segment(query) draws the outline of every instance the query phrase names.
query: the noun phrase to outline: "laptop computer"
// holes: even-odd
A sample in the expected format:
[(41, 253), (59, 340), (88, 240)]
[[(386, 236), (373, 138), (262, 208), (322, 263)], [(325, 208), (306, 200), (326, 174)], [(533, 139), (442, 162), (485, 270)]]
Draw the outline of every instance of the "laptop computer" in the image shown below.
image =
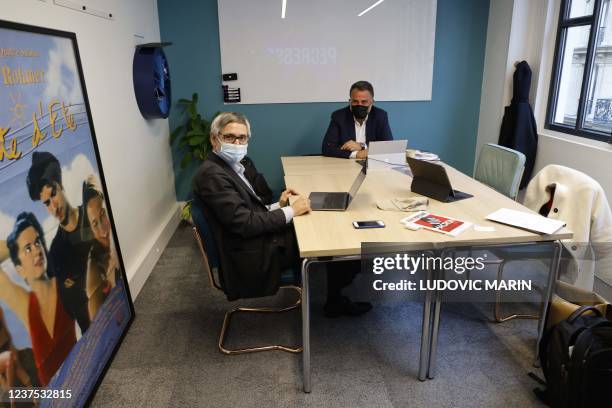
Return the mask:
[(373, 141), (368, 144), (368, 156), (371, 160), (369, 164), (371, 168), (380, 167), (388, 167), (388, 165), (405, 166), (405, 153), (408, 140), (392, 140), (390, 141)]
[(357, 193), (366, 176), (367, 170), (367, 160), (359, 163), (363, 166), (362, 168), (353, 182), (352, 186), (348, 192), (311, 192), (309, 196), (311, 203), (311, 209), (314, 211), (345, 211)]
[(473, 197), (473, 195), (453, 189), (445, 169), (442, 165), (437, 164), (427, 161), (420, 160), (407, 157), (406, 159), (411, 170), (413, 177), (411, 187), (411, 191), (443, 202), (451, 202)]

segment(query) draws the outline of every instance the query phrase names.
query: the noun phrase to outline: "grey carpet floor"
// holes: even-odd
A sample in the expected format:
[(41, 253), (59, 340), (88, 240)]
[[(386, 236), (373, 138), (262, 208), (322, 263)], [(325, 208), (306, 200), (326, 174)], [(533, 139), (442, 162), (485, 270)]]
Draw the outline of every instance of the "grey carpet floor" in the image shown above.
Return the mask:
[[(422, 308), (418, 302), (403, 302), (395, 298), (376, 298), (373, 311), (360, 318), (327, 319), (322, 315), (325, 287), (324, 273), (312, 272), (312, 394), (303, 394), (301, 387), (301, 356), (276, 351), (235, 356), (221, 355), (216, 346), (224, 312), (237, 302), (229, 303), (222, 294), (210, 287), (189, 227), (181, 224), (135, 302), (136, 318), (108, 371), (92, 403), (94, 407), (473, 407), (520, 407), (541, 406), (531, 392), (536, 385), (526, 374), (533, 369), (536, 328), (536, 321), (520, 320), (497, 324), (487, 322), (491, 312), (490, 304), (447, 303), (443, 307), (436, 376), (434, 380), (423, 382), (417, 380)], [(257, 345), (279, 341), (294, 345), (300, 342), (300, 311), (293, 311), (281, 316), (238, 316), (233, 320), (229, 338), (230, 346)], [(289, 296), (282, 294), (275, 297), (240, 303), (250, 305), (268, 305), (287, 303)], [(359, 286), (359, 278), (352, 285)]]

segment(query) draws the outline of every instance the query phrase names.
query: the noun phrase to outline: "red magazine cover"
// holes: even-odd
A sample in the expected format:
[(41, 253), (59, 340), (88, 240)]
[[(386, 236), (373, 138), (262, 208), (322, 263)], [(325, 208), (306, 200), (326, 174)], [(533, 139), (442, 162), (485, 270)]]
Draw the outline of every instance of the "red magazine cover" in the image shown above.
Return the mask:
[(409, 217), (404, 218), (401, 222), (405, 224), (410, 224), (419, 226), (426, 229), (447, 234), (454, 236), (458, 235), (472, 225), (471, 223), (451, 218), (438, 215), (424, 211), (420, 211)]

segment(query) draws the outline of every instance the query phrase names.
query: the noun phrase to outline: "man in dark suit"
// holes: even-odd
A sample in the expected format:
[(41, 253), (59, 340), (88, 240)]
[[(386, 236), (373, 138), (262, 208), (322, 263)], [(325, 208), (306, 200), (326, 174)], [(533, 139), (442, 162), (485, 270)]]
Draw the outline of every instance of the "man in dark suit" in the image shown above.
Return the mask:
[(358, 81), (351, 86), (350, 93), (349, 106), (332, 113), (331, 120), (322, 144), (322, 155), (327, 156), (346, 158), (366, 159), (367, 155), (367, 144), (372, 141), (380, 141), (393, 140), (386, 111), (373, 106), (374, 89), (368, 81)]
[[(258, 173), (253, 162), (246, 156), (250, 134), (250, 124), (243, 114), (226, 112), (220, 114), (212, 121), (210, 138), (213, 150), (198, 170), (194, 179), (194, 193), (203, 205), (204, 214), (211, 226), (219, 252), (223, 288), (229, 300), (272, 295), (278, 290), (281, 272), (285, 269), (299, 264), (299, 253), (291, 222), (293, 218), (310, 212), (310, 201), (305, 197), (299, 197), (289, 205), (289, 196), (300, 195), (290, 187), (282, 192), (278, 202), (272, 202), (272, 194), (262, 174)], [(326, 316), (357, 315), (367, 312), (372, 306), (368, 303), (352, 302), (341, 295), (341, 289), (352, 281), (355, 272), (340, 270), (336, 267), (331, 269), (328, 275), (328, 299), (325, 308)]]
[(47, 271), (47, 276), (57, 278), (59, 285), (59, 294), (63, 305), (70, 317), (76, 320), (83, 334), (88, 330), (90, 322), (88, 311), (88, 299), (86, 293), (86, 278), (88, 258), (93, 242), (93, 237), (89, 223), (81, 206), (73, 207), (67, 198), (62, 180), (62, 173), (60, 163), (54, 155), (48, 152), (34, 152), (32, 156), (32, 163), (27, 175), (26, 181), (30, 197), (34, 201), (40, 201), (46, 208), (49, 214), (55, 218), (59, 223), (56, 234), (51, 243), (48, 256), (49, 264)]

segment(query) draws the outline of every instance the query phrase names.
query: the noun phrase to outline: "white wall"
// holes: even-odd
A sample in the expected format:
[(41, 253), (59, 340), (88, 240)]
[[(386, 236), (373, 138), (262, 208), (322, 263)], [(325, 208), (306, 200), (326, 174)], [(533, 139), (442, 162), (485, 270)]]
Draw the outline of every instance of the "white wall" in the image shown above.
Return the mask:
[[(546, 111), (548, 102), (548, 91), (553, 60), (560, 0), (491, 0), (485, 59), (485, 76), (481, 97), (481, 110), (476, 157), (482, 145), (490, 142), (497, 143), (504, 107), (509, 104), (512, 94), (512, 78), (515, 61), (527, 60), (533, 71), (530, 99), (538, 127), (539, 142), (534, 174), (549, 164), (559, 164), (574, 168), (589, 175), (599, 182), (606, 192), (608, 200), (612, 200), (612, 174), (609, 163), (612, 162), (612, 146), (606, 143), (591, 140), (544, 129)], [(494, 71), (495, 78), (505, 77), (504, 81), (486, 81), (488, 70)], [(508, 47), (500, 46), (500, 39), (507, 39)], [(504, 73), (499, 71), (502, 61), (506, 61)], [(492, 20), (497, 23), (491, 27)], [(499, 93), (504, 95), (500, 100)]]
[(507, 72), (509, 41), (512, 18), (513, 0), (491, 0), (490, 4), (485, 51), (485, 59), (483, 73), (483, 79), (481, 95), (481, 104), (479, 116), (479, 123), (475, 157), (477, 158), (482, 146), (487, 143), (496, 143), (498, 139), (505, 101), (505, 89), (504, 85), (507, 81)]
[(544, 25), (539, 23), (544, 19), (546, 14), (545, 5), (546, 2), (541, 0), (513, 0), (512, 17), (507, 61), (506, 66), (506, 79), (505, 83), (504, 100), (505, 105), (509, 105), (513, 96), (513, 76), (516, 63), (525, 60), (529, 63), (532, 71), (532, 81), (530, 91), (530, 100), (532, 107), (536, 100), (537, 92), (537, 85), (539, 82), (539, 75), (541, 54), (543, 45)]
[(0, 19), (72, 32), (76, 33), (93, 120), (120, 245), (133, 297), (137, 295), (178, 223), (178, 206), (175, 195), (171, 154), (168, 141), (169, 128), (167, 120), (145, 121), (138, 110), (133, 90), (132, 67), (134, 47), (137, 42), (159, 42), (160, 36), (156, 0), (129, 0), (88, 1), (84, 4), (113, 13), (114, 20), (105, 19), (55, 5), (52, 0), (0, 0)]

